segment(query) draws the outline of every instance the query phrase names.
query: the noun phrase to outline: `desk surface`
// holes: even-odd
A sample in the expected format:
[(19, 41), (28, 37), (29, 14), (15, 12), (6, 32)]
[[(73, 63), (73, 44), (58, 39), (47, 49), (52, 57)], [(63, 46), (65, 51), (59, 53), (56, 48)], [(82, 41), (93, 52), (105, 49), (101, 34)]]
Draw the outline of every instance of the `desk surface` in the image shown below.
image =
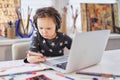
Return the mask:
[(119, 74), (120, 76), (120, 62), (119, 64), (120, 58), (120, 50), (111, 50), (106, 52), (105, 52), (100, 63), (97, 65), (90, 68), (85, 69), (82, 71), (85, 71), (92, 72), (90, 71), (95, 72), (101, 72), (102, 74), (102, 72), (106, 73)]
[[(100, 72), (105, 73), (110, 73), (120, 75), (120, 63), (116, 63), (120, 61), (120, 50), (113, 50), (109, 51), (105, 51), (105, 52), (100, 63), (96, 65), (80, 71), (89, 72), (93, 72), (102, 73)], [(35, 74), (25, 74), (15, 75), (14, 80), (25, 80), (25, 78), (41, 74), (44, 74), (49, 77), (53, 80), (69, 80), (65, 78), (57, 75), (55, 74), (59, 72), (57, 72), (53, 70), (47, 70), (45, 71), (40, 71)], [(68, 74), (64, 74), (64, 75), (75, 79), (76, 80), (93, 80), (90, 78), (93, 78), (93, 76), (88, 76), (77, 74), (76, 75), (74, 71), (73, 73)], [(0, 70), (2, 66), (3, 68), (3, 65), (9, 66), (11, 65), (15, 65), (21, 62), (22, 63), (24, 62), (21, 60), (17, 60), (13, 61), (8, 61), (0, 62)], [(11, 78), (11, 76), (6, 76), (8, 77), (1, 77), (7, 80), (9, 78)], [(114, 80), (120, 80), (120, 78), (116, 79)], [(1, 69), (0, 71), (1, 71), (0, 73), (2, 73)], [(101, 78), (98, 80), (102, 80)], [(11, 67), (14, 68), (14, 66)], [(103, 79), (106, 80), (108, 79)]]

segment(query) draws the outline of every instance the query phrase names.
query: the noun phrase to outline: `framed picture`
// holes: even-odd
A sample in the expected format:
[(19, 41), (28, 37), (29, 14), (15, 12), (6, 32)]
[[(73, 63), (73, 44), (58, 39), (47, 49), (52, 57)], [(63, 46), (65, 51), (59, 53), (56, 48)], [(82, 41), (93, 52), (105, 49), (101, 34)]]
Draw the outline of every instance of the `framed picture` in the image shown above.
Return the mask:
[(10, 22), (10, 21), (14, 23), (15, 23), (15, 22), (18, 18), (16, 11), (16, 9), (20, 8), (21, 2), (21, 0), (0, 0), (0, 16), (1, 14), (0, 19), (0, 35), (2, 36), (6, 36), (6, 32), (7, 34), (6, 30), (8, 26), (8, 22)]
[(82, 27), (83, 25), (82, 30), (84, 32), (88, 31), (101, 30), (107, 29), (111, 30), (111, 33), (118, 33), (119, 31), (119, 27), (120, 29), (119, 25), (118, 14), (118, 7), (117, 3), (113, 4), (102, 4), (94, 3), (96, 4), (86, 3), (81, 3), (80, 7), (81, 7), (82, 23)]

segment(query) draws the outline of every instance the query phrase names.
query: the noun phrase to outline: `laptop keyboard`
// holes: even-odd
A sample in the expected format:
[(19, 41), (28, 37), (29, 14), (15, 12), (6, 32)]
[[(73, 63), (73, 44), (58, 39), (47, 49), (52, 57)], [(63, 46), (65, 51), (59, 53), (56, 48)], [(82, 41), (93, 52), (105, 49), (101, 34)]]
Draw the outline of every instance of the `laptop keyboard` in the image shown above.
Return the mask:
[(67, 62), (63, 62), (65, 63), (61, 63), (54, 65), (56, 66), (63, 69), (66, 69)]

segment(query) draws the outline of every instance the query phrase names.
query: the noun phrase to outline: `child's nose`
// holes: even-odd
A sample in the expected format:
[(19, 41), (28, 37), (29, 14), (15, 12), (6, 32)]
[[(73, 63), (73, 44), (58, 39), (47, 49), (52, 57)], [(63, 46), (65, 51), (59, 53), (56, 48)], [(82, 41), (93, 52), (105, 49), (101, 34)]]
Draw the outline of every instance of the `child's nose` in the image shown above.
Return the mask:
[(44, 28), (43, 33), (47, 33), (47, 32)]

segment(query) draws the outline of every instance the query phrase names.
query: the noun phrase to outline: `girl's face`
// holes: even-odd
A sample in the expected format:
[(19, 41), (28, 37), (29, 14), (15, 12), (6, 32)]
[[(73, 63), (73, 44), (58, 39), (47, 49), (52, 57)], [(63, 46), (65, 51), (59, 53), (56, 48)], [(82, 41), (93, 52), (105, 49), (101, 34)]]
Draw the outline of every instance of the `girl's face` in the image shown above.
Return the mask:
[(37, 24), (39, 31), (41, 35), (41, 36), (47, 39), (52, 39), (56, 37), (56, 25), (54, 21), (51, 17), (46, 17), (44, 18), (38, 18), (37, 20)]

